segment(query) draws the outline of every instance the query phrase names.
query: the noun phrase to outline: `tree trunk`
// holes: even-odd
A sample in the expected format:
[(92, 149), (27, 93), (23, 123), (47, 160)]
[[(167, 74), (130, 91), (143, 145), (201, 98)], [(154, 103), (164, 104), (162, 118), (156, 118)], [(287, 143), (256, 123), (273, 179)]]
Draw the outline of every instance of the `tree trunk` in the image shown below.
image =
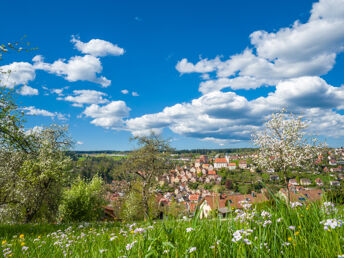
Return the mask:
[(149, 219), (149, 212), (148, 195), (148, 190), (146, 189), (146, 185), (144, 182), (143, 187), (143, 192), (142, 190), (143, 199), (142, 197), (144, 212), (144, 220)]

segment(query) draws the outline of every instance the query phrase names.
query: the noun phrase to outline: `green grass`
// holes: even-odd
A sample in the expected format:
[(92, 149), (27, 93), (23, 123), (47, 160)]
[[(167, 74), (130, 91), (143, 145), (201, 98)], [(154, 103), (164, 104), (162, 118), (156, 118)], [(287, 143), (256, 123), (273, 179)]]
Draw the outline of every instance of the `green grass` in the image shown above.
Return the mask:
[[(0, 241), (2, 241), (2, 250), (9, 248), (14, 257), (61, 257), (65, 255), (71, 257), (118, 257), (122, 256), (133, 257), (336, 257), (343, 254), (344, 236), (344, 226), (326, 231), (320, 221), (330, 218), (342, 219), (343, 215), (342, 208), (328, 215), (322, 210), (320, 203), (296, 208), (288, 208), (282, 203), (275, 205), (261, 205), (256, 209), (254, 218), (240, 222), (234, 219), (237, 215), (234, 211), (227, 219), (199, 219), (195, 218), (188, 221), (174, 219), (154, 222), (139, 222), (135, 225), (111, 222), (84, 224), (71, 224), (53, 225), (49, 224), (21, 225), (0, 225)], [(232, 241), (234, 232), (241, 229), (245, 230), (250, 229), (254, 231), (237, 242)], [(271, 217), (263, 217), (261, 213), (264, 210), (270, 213)], [(139, 233), (134, 231), (138, 228), (143, 228), (145, 232)], [(133, 247), (128, 250), (127, 245), (134, 242)], [(264, 225), (264, 221), (270, 220), (271, 224)], [(22, 250), (22, 245), (28, 247), (27, 251)], [(250, 241), (251, 245), (244, 242), (245, 238)], [(252, 210), (245, 213), (252, 215)], [(194, 246), (196, 251), (190, 252)], [(289, 229), (292, 225), (296, 229)], [(191, 232), (186, 232), (189, 227)]]

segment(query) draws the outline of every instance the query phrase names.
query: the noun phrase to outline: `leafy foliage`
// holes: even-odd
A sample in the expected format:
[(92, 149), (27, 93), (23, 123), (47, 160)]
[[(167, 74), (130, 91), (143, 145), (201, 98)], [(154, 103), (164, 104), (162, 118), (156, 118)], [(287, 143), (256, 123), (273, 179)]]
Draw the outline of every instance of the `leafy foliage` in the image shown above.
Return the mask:
[(79, 178), (72, 185), (70, 189), (65, 191), (63, 194), (62, 202), (59, 209), (60, 219), (64, 222), (97, 221), (103, 216), (102, 207), (105, 204), (103, 196), (104, 194), (104, 183), (102, 179), (98, 176), (94, 176), (91, 181), (85, 181)]

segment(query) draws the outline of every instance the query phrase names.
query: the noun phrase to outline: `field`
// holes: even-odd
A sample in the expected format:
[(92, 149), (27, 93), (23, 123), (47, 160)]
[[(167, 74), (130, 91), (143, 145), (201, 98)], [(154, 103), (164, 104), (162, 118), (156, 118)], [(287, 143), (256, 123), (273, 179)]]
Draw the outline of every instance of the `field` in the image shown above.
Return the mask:
[(344, 254), (344, 227), (342, 226), (343, 212), (342, 208), (336, 208), (329, 203), (307, 205), (295, 203), (288, 207), (282, 203), (252, 207), (246, 204), (244, 210), (234, 210), (228, 218), (178, 220), (172, 219), (149, 222), (126, 223), (112, 222), (51, 225), (52, 224), (16, 225), (0, 225), (0, 232), (1, 248), (5, 257), (13, 256), (18, 257), (121, 257), (337, 257)]

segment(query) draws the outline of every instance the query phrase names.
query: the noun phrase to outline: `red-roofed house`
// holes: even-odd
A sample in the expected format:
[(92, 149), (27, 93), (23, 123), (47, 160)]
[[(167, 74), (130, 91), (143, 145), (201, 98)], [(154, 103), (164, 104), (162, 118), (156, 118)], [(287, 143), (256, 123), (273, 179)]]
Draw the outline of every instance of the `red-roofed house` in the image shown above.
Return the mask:
[(216, 158), (214, 162), (214, 168), (217, 169), (223, 168), (227, 168), (228, 166), (227, 160), (224, 158)]
[(247, 169), (247, 161), (239, 161), (239, 168), (242, 169)]
[(229, 163), (228, 167), (231, 171), (232, 170), (236, 169), (237, 166), (236, 163)]
[(245, 201), (249, 203), (259, 203), (269, 200), (263, 193), (257, 194), (259, 193), (252, 192), (252, 194), (238, 195), (230, 195), (226, 196), (214, 195), (207, 196), (202, 199), (200, 203), (200, 218), (205, 218), (209, 217), (211, 211), (216, 210), (224, 215), (229, 212), (230, 212), (231, 208), (242, 208), (242, 201)]
[(208, 171), (208, 175), (216, 175), (216, 171)]

